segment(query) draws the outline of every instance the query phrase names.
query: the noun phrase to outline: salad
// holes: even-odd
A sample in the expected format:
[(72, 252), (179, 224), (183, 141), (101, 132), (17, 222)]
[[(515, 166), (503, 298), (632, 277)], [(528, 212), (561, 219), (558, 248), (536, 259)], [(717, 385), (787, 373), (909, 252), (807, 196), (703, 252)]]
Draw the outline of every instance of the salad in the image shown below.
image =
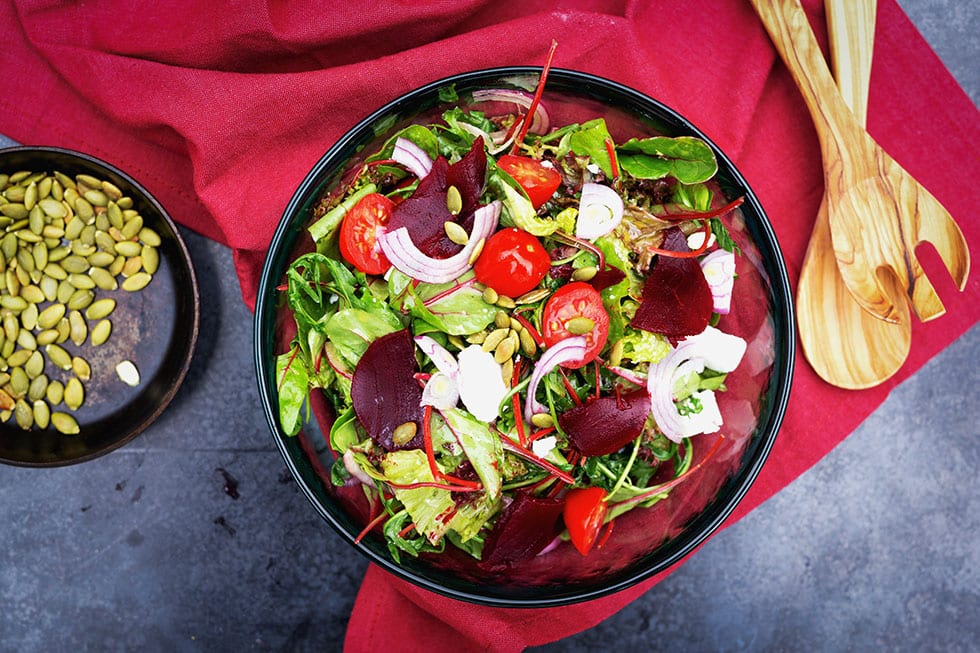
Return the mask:
[[(718, 450), (723, 422), (716, 397), (742, 358), (747, 343), (725, 331), (739, 251), (722, 219), (742, 202), (727, 202), (713, 180), (718, 166), (712, 149), (698, 138), (653, 136), (614, 142), (604, 119), (554, 126), (540, 97), (546, 71), (535, 94), (503, 89), (474, 91), (461, 98), (446, 88), (450, 107), (434, 124), (405, 126), (345, 175), (339, 189), (321, 201), (309, 230), (317, 249), (292, 261), (282, 288), (298, 329), (289, 349), (277, 358), (278, 400), (282, 430), (294, 436), (308, 415), (310, 392), (323, 393), (336, 415), (326, 439), (336, 458), (330, 471), (333, 484), (360, 487), (373, 510), (358, 540), (373, 532), (382, 534), (393, 557), (461, 549), (489, 568), (511, 566), (569, 542), (584, 556), (605, 543), (619, 514), (658, 503)], [(707, 453), (695, 462), (691, 438), (715, 438)]]

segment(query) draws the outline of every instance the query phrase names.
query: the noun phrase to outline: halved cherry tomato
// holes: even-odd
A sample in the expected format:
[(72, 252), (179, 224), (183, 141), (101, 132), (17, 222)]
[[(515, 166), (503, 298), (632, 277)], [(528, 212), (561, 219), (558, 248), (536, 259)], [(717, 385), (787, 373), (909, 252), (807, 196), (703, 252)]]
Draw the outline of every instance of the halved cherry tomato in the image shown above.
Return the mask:
[(598, 487), (588, 487), (584, 488), (575, 488), (567, 492), (563, 509), (563, 518), (571, 540), (576, 549), (583, 555), (587, 555), (595, 543), (607, 513), (608, 503), (604, 500), (606, 496), (606, 491)]
[(514, 178), (526, 193), (535, 209), (539, 207), (551, 198), (561, 183), (562, 179), (559, 171), (544, 165), (538, 160), (527, 157), (512, 155), (504, 155), (499, 158), (497, 162), (498, 167)]
[[(545, 304), (542, 321), (542, 335), (547, 346), (551, 346), (558, 342), (574, 335), (583, 335), (586, 339), (586, 355), (580, 360), (563, 363), (563, 367), (578, 368), (595, 359), (607, 341), (609, 329), (609, 317), (603, 305), (600, 294), (591, 285), (577, 280), (559, 288)], [(571, 322), (577, 318), (586, 318), (592, 322), (592, 329), (583, 333), (581, 328), (584, 321)]]
[(339, 244), (341, 253), (344, 259), (366, 274), (379, 275), (385, 273), (392, 265), (382, 251), (378, 242), (378, 237), (390, 218), (394, 204), (386, 196), (376, 193), (372, 193), (363, 197), (348, 213), (344, 218), (341, 227)]
[(550, 268), (551, 261), (550, 256), (537, 238), (525, 231), (515, 228), (505, 228), (495, 233), (487, 240), (481, 253), (474, 266), (474, 270), (477, 281), (508, 297), (515, 298), (535, 288)]

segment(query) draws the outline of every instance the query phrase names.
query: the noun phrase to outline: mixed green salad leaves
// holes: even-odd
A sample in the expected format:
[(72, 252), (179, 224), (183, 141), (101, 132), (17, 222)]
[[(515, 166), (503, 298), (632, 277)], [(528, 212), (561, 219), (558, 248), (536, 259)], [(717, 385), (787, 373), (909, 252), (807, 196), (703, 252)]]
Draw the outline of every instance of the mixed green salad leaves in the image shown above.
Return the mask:
[(698, 466), (689, 438), (720, 432), (722, 420), (715, 397), (743, 355), (745, 342), (716, 328), (729, 309), (738, 250), (721, 219), (739, 204), (725, 201), (713, 181), (718, 166), (712, 149), (698, 138), (656, 136), (615, 143), (603, 119), (554, 127), (538, 98), (513, 90), (489, 90), (458, 99), (438, 123), (403, 128), (345, 178), (345, 186), (323, 201), (309, 230), (317, 248), (289, 266), (284, 291), (298, 330), (290, 348), (277, 359), (278, 400), (282, 430), (295, 435), (308, 417), (310, 392), (323, 393), (336, 414), (328, 440), (336, 458), (330, 474), (333, 484), (361, 487), (373, 511), (361, 537), (380, 532), (394, 557), (443, 551), (448, 542), (490, 566), (514, 565), (569, 540), (583, 555), (601, 544), (613, 519), (627, 510), (655, 505)]

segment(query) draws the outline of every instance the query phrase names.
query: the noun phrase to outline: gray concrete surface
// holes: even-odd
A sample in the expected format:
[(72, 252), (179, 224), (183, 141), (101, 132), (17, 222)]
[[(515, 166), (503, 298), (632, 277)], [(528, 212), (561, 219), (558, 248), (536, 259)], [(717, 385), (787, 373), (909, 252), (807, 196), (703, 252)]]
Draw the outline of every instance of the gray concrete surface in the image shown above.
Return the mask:
[[(0, 467), (0, 651), (145, 651), (339, 650), (365, 564), (317, 517), (287, 475), (259, 411), (251, 361), (251, 316), (242, 303), (228, 250), (184, 230), (200, 280), (203, 311), (199, 347), (186, 382), (165, 415), (134, 443), (85, 465), (46, 470)], [(718, 535), (671, 577), (599, 627), (536, 650), (552, 653), (601, 650), (642, 651), (976, 651), (980, 645), (980, 545), (978, 400), (980, 327), (975, 327), (896, 390), (862, 426), (824, 460), (746, 518)], [(933, 0), (901, 1), (976, 102), (980, 88), (976, 67), (980, 10), (976, 3)], [(238, 499), (225, 492), (224, 469), (237, 481)]]

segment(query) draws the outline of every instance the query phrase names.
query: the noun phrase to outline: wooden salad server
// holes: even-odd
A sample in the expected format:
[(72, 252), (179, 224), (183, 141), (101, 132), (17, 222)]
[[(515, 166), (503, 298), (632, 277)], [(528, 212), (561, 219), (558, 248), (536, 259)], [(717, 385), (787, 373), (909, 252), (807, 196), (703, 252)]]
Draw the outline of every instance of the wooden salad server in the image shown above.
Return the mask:
[(895, 285), (907, 294), (918, 317), (924, 321), (943, 315), (944, 307), (916, 257), (914, 249), (921, 241), (933, 244), (961, 291), (965, 286), (971, 261), (964, 237), (952, 217), (934, 197), (874, 142), (845, 104), (838, 91), (799, 0), (751, 0), (802, 94), (816, 127), (824, 163), (825, 198), (834, 251), (840, 274), (852, 296), (864, 309), (889, 322), (899, 322), (903, 308), (890, 297)]
[[(911, 334), (909, 310), (904, 296), (895, 283), (889, 291), (889, 296), (900, 310), (899, 323), (885, 322), (864, 310), (851, 296), (843, 282), (834, 256), (826, 201), (822, 201), (816, 217), (807, 252), (799, 276), (796, 301), (798, 328), (805, 356), (819, 376), (832, 385), (847, 389), (861, 389), (875, 386), (892, 376), (903, 364), (910, 350)], [(834, 76), (843, 98), (861, 125), (865, 123), (873, 46), (877, 0), (825, 0)], [(894, 282), (890, 275), (883, 282)]]

